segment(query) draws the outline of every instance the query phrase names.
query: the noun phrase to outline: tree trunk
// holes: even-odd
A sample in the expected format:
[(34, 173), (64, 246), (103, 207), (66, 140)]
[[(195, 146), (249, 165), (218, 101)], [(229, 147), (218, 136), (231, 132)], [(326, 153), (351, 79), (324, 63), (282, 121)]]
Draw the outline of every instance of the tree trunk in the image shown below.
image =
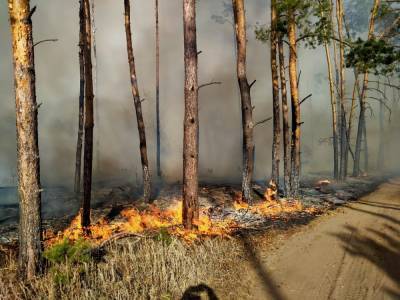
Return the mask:
[[(339, 179), (339, 158), (338, 143), (337, 120), (337, 100), (335, 94), (335, 90), (333, 77), (332, 70), (332, 64), (331, 55), (328, 43), (325, 40), (324, 45), (328, 70), (328, 78), (330, 94), (330, 98), (332, 118), (332, 123), (333, 155), (334, 171), (333, 173), (335, 181)], [(331, 0), (329, 1), (330, 9), (330, 21), (333, 26), (332, 11), (333, 6)]]
[(198, 190), (198, 168), (199, 134), (198, 101), (198, 69), (197, 48), (196, 25), (196, 0), (183, 0), (184, 45), (185, 84), (184, 87), (185, 105), (184, 126), (183, 157), (183, 224), (186, 229), (192, 229), (196, 227), (196, 222), (199, 217)]
[(20, 277), (25, 280), (33, 279), (41, 270), (42, 235), (41, 228), (41, 193), (38, 136), (38, 108), (36, 100), (35, 81), (34, 51), (32, 31), (32, 22), (31, 17), (35, 8), (31, 12), (29, 0), (9, 0), (8, 4), (12, 36), (12, 48), (14, 68), (15, 98), (16, 107), (17, 151), (18, 189), (20, 210), (19, 231), (19, 247), (18, 272)]
[(299, 98), (298, 91), (297, 68), (297, 56), (296, 33), (295, 12), (292, 10), (288, 10), (288, 33), (290, 53), (289, 60), (289, 72), (291, 96), (292, 116), (291, 141), (291, 197), (297, 197), (299, 193), (300, 181), (300, 146), (301, 122)]
[(237, 74), (241, 97), (242, 116), (243, 138), (243, 159), (242, 182), (242, 197), (243, 201), (250, 203), (252, 202), (251, 188), (253, 172), (254, 158), (254, 152), (253, 129), (254, 125), (252, 115), (252, 108), (250, 91), (250, 87), (247, 80), (246, 69), (246, 46), (247, 42), (246, 35), (246, 22), (245, 15), (244, 0), (232, 0), (236, 33), (237, 55)]
[(146, 140), (145, 127), (144, 123), (138, 86), (135, 68), (135, 64), (133, 51), (132, 40), (130, 14), (130, 0), (124, 0), (125, 18), (125, 28), (127, 44), (128, 59), (130, 70), (131, 85), (133, 98), (136, 112), (137, 124), (139, 134), (140, 146), (140, 151), (142, 168), (143, 174), (143, 193), (144, 201), (148, 202), (150, 200), (151, 188), (151, 180), (148, 161), (147, 152)]
[(95, 145), (95, 162), (96, 160), (95, 167), (96, 173), (100, 173), (100, 144), (99, 131), (100, 133), (99, 126), (100, 126), (99, 119), (99, 101), (97, 93), (97, 75), (98, 71), (97, 64), (97, 51), (96, 36), (95, 13), (95, 0), (90, 0), (91, 16), (92, 45), (93, 53), (93, 59), (92, 63), (94, 72), (93, 73), (93, 102), (95, 106), (94, 109), (94, 113), (95, 115), (94, 120), (96, 124), (97, 128), (96, 134), (94, 135)]
[(287, 98), (286, 76), (285, 71), (285, 62), (284, 51), (283, 38), (280, 34), (278, 38), (279, 58), (280, 77), (281, 87), (282, 107), (283, 129), (283, 133), (284, 167), (284, 192), (286, 198), (291, 194), (290, 189), (290, 145), (289, 118)]
[(368, 138), (367, 134), (366, 125), (365, 119), (364, 118), (363, 133), (363, 137), (364, 137), (363, 141), (363, 145), (364, 163), (364, 173), (365, 175), (368, 174), (369, 170), (369, 162), (368, 145)]
[[(356, 142), (355, 155), (355, 160), (353, 170), (353, 176), (360, 176), (360, 165), (361, 151), (363, 138), (364, 138), (364, 151), (368, 152), (367, 151), (367, 142), (366, 136), (363, 137), (364, 133), (366, 134), (366, 123), (365, 119), (366, 103), (366, 96), (368, 85), (368, 69), (364, 73), (363, 85), (362, 85), (360, 101), (360, 112), (358, 126)], [(374, 4), (371, 12), (369, 25), (368, 38), (369, 39), (373, 38), (375, 25), (375, 18), (379, 8), (380, 4), (380, 0), (374, 0)], [(366, 155), (366, 163), (368, 160), (368, 155)]]
[(81, 226), (86, 230), (90, 224), (90, 208), (91, 198), (92, 176), (93, 150), (93, 129), (94, 125), (93, 110), (93, 101), (94, 97), (93, 90), (92, 65), (91, 56), (91, 40), (92, 36), (91, 31), (90, 3), (89, 0), (83, 0), (84, 6), (84, 22), (85, 26), (84, 39), (84, 59), (85, 81), (85, 106), (84, 135), (84, 160), (83, 183), (84, 194), (81, 209), (82, 216), (81, 217)]
[(336, 0), (336, 13), (338, 34), (339, 44), (339, 55), (340, 59), (339, 68), (339, 98), (340, 112), (339, 116), (340, 120), (339, 125), (340, 123), (339, 131), (340, 139), (340, 157), (339, 180), (345, 180), (347, 172), (347, 155), (348, 151), (347, 140), (347, 123), (346, 119), (345, 98), (345, 65), (344, 56), (343, 33), (343, 0)]
[(80, 78), (79, 101), (78, 129), (75, 166), (75, 173), (74, 190), (76, 194), (80, 194), (81, 184), (81, 175), (82, 169), (81, 165), (82, 161), (82, 151), (83, 137), (84, 129), (83, 131), (84, 121), (84, 93), (85, 85), (84, 54), (84, 33), (85, 29), (83, 0), (79, 0), (79, 64)]
[(335, 94), (334, 87), (332, 71), (332, 66), (330, 54), (330, 51), (327, 43), (325, 42), (324, 46), (325, 48), (327, 62), (328, 70), (328, 76), (330, 93), (330, 97), (332, 117), (332, 131), (333, 137), (334, 169), (334, 178), (338, 180), (338, 169), (339, 171), (338, 164), (338, 144), (337, 121), (337, 111), (336, 109), (337, 107)]
[(272, 84), (273, 106), (273, 136), (272, 159), (272, 169), (271, 180), (270, 184), (278, 188), (279, 186), (279, 176), (280, 154), (280, 136), (281, 132), (280, 123), (280, 114), (279, 91), (279, 80), (277, 60), (277, 49), (278, 45), (277, 30), (277, 21), (276, 0), (272, 0), (271, 3), (271, 64)]
[[(382, 99), (379, 104), (379, 147), (378, 154), (377, 167), (378, 171), (382, 172), (384, 168), (384, 139), (385, 141), (384, 134), (384, 115), (385, 117), (384, 110), (384, 105), (382, 101), (385, 101)], [(386, 98), (386, 85), (384, 85), (384, 95)], [(379, 80), (378, 82), (378, 90), (379, 88)]]
[(157, 173), (158, 177), (162, 177), (161, 164), (161, 150), (160, 127), (160, 106), (159, 102), (160, 96), (160, 48), (159, 25), (159, 0), (155, 0), (155, 9), (156, 31), (156, 125), (157, 147), (156, 159), (157, 169)]

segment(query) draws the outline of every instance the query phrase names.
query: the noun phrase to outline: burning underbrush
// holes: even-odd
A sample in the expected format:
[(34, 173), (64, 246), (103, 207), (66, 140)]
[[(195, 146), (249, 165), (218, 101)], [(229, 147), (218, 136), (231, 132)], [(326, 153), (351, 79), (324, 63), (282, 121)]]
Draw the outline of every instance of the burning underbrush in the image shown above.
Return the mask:
[(74, 218), (69, 226), (63, 231), (56, 233), (52, 230), (46, 230), (45, 235), (46, 246), (51, 246), (65, 240), (76, 241), (83, 238), (95, 245), (102, 245), (116, 237), (132, 234), (149, 236), (161, 230), (166, 231), (169, 235), (181, 238), (188, 242), (192, 242), (205, 237), (229, 237), (241, 230), (261, 228), (270, 221), (276, 219), (288, 219), (292, 216), (300, 213), (312, 215), (316, 213), (317, 209), (313, 207), (304, 207), (301, 202), (296, 200), (290, 201), (283, 199), (276, 201), (267, 200), (251, 205), (244, 202), (236, 195), (231, 203), (225, 203), (218, 205), (201, 205), (199, 220), (194, 224), (198, 227), (194, 230), (185, 230), (182, 225), (182, 202), (176, 198), (169, 201), (169, 205), (163, 208), (154, 204), (148, 206), (141, 210), (136, 207), (129, 207), (122, 209), (116, 218), (111, 219), (105, 216), (100, 216), (84, 233), (80, 224), (80, 213)]

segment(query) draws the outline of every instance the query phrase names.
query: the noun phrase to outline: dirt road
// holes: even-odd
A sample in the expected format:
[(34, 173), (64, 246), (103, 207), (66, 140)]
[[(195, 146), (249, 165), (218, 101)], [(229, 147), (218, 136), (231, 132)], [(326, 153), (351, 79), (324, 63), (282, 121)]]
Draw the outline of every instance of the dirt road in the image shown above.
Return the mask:
[(253, 260), (250, 264), (253, 270), (254, 279), (256, 283), (252, 291), (252, 299), (299, 299), (303, 300), (320, 299), (400, 299), (400, 178), (384, 184), (371, 194), (327, 217), (323, 217), (290, 238), (275, 251), (263, 251), (258, 249)]

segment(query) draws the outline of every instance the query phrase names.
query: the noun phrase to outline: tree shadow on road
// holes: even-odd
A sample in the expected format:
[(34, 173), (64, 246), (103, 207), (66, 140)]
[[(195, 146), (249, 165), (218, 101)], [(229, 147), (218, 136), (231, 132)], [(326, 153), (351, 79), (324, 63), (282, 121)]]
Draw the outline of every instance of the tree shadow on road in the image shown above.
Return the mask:
[(286, 299), (281, 292), (272, 278), (268, 271), (264, 266), (252, 242), (246, 234), (242, 232), (239, 236), (241, 242), (242, 242), (243, 246), (253, 268), (262, 282), (266, 292), (269, 296), (268, 300), (269, 299), (278, 300), (282, 300)]
[[(385, 292), (397, 299), (400, 299), (400, 234), (399, 221), (389, 216), (383, 215), (381, 216), (387, 221), (391, 221), (391, 222), (383, 224), (383, 229), (382, 231), (372, 228), (368, 228), (366, 234), (361, 233), (358, 228), (351, 226), (345, 226), (345, 232), (339, 233), (334, 235), (343, 242), (343, 247), (346, 252), (353, 256), (362, 258), (370, 262), (386, 274), (391, 280), (397, 284), (397, 289), (396, 291), (385, 288)], [(381, 214), (364, 211), (374, 215), (379, 215)]]

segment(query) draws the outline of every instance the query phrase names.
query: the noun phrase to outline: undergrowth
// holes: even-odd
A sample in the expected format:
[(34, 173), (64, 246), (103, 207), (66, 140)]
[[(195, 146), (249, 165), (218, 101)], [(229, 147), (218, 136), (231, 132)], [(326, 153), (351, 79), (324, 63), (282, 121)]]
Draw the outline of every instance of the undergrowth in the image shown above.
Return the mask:
[[(0, 299), (166, 299), (180, 299), (187, 289), (194, 286), (206, 286), (212, 288), (221, 299), (246, 299), (250, 284), (246, 281), (243, 270), (237, 262), (244, 259), (244, 252), (240, 243), (236, 240), (227, 240), (219, 238), (206, 240), (190, 245), (170, 235), (165, 231), (161, 230), (154, 238), (131, 238), (119, 241), (108, 246), (106, 254), (100, 261), (92, 259), (91, 252), (91, 245), (83, 239), (73, 243), (67, 240), (48, 249), (44, 253), (47, 263), (47, 269), (42, 276), (25, 285), (18, 281), (16, 275), (16, 261), (11, 262), (5, 267), (0, 270)], [(236, 294), (232, 291), (238, 291), (242, 294)]]

